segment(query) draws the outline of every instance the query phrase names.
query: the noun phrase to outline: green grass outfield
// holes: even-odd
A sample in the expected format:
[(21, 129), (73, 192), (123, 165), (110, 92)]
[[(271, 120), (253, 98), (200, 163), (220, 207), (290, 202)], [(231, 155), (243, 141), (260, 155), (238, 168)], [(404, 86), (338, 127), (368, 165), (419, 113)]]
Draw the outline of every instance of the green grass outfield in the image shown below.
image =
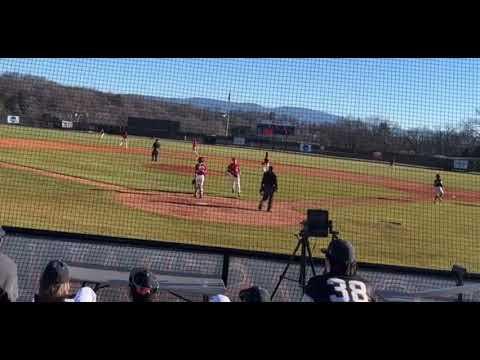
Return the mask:
[[(351, 199), (350, 205), (327, 207), (336, 229), (356, 246), (359, 259), (367, 262), (449, 269), (455, 262), (464, 265), (470, 271), (480, 272), (480, 256), (479, 235), (480, 204), (463, 204), (453, 201), (447, 201), (437, 207), (430, 202), (406, 203), (356, 204), (355, 199), (370, 197), (398, 198), (406, 194), (386, 188), (305, 175), (278, 173), (280, 190), (275, 200)], [(160, 240), (286, 253), (292, 252), (295, 242), (293, 235), (299, 227), (273, 228), (220, 224), (168, 217), (126, 207), (115, 200), (110, 192), (88, 185), (36, 175), (26, 171), (0, 168), (1, 196), (0, 223), (6, 225), (156, 240)], [(26, 148), (0, 148), (0, 161), (8, 162), (119, 185), (133, 189), (183, 191), (191, 191), (191, 175), (182, 175), (150, 168), (148, 156), (132, 153), (110, 153), (33, 149)], [(269, 151), (273, 163), (300, 165), (313, 168), (337, 170), (416, 182), (429, 185), (433, 182), (435, 171), (419, 168), (396, 166), (392, 168), (383, 164)], [(264, 151), (226, 147), (200, 145), (201, 154), (212, 158), (208, 164), (211, 171), (224, 171), (227, 164), (213, 159), (217, 156), (235, 156), (241, 160), (252, 160), (259, 163), (258, 169), (242, 167), (242, 199), (257, 200)], [(8, 138), (57, 141), (96, 146), (107, 145), (118, 146), (119, 136), (107, 136), (102, 142), (96, 134), (6, 126), (0, 126), (0, 140)], [(162, 151), (191, 153), (191, 142), (161, 140), (160, 164), (193, 167), (195, 158), (164, 158)], [(468, 190), (480, 191), (480, 179), (478, 175), (444, 172), (443, 176), (448, 191), (449, 187)], [(209, 195), (230, 196), (225, 176), (208, 176), (206, 189)], [(152, 139), (129, 137), (129, 148), (143, 148), (150, 151)], [(327, 238), (312, 241), (315, 253), (328, 242)]]

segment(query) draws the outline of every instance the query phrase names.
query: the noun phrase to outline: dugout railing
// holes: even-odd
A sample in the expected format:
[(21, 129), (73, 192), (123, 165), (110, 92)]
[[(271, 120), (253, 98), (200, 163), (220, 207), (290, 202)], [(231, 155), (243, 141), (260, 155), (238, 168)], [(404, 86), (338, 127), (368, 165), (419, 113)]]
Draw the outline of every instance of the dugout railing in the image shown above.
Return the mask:
[[(254, 285), (262, 286), (271, 292), (274, 288), (290, 257), (286, 255), (252, 251), (181, 244), (177, 243), (119, 238), (9, 227), (3, 227), (7, 234), (0, 247), (0, 251), (11, 257), (18, 265), (19, 289), (19, 301), (31, 301), (37, 289), (40, 275), (45, 265), (52, 259), (61, 259), (69, 263), (78, 263), (109, 267), (128, 268), (143, 266), (150, 268), (154, 272), (191, 274), (223, 279), (227, 289), (225, 293), (234, 301), (238, 301), (238, 293), (241, 289)], [(397, 294), (405, 294), (436, 289), (452, 287), (456, 285), (455, 279), (451, 271), (446, 271), (376, 264), (360, 263), (360, 275), (369, 280), (378, 292), (393, 292)], [(292, 302), (299, 301), (302, 295), (301, 289), (296, 281), (283, 280), (274, 301)], [(128, 301), (128, 288), (107, 288), (99, 291), (98, 301)], [(468, 274), (465, 279), (465, 285), (480, 284), (480, 274)], [(288, 278), (298, 280), (299, 268), (298, 262), (289, 267)], [(464, 294), (462, 301), (480, 301), (480, 291)], [(170, 294), (159, 292), (158, 301), (182, 301)], [(431, 300), (458, 301), (457, 293)], [(318, 258), (314, 260), (317, 273), (323, 272), (323, 260)], [(203, 301), (200, 297), (192, 301)]]

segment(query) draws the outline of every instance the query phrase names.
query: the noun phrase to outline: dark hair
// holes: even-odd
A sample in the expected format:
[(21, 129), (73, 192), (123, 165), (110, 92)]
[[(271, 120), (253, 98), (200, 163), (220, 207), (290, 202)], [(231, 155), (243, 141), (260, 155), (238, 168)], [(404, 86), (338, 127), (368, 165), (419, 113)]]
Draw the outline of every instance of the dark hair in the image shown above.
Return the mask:
[(254, 303), (265, 302), (270, 302), (270, 296), (267, 290), (261, 287), (256, 286), (252, 286), (252, 287), (245, 289), (241, 290), (239, 293), (239, 297), (242, 302)]

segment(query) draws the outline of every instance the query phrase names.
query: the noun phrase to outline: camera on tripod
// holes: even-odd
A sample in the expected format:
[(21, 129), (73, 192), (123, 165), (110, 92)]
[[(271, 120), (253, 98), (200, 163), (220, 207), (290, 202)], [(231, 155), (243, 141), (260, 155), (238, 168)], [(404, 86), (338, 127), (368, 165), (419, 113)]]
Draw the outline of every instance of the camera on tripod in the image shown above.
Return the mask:
[(329, 233), (336, 234), (333, 230), (333, 225), (331, 220), (329, 220), (329, 214), (327, 210), (315, 209), (308, 209), (307, 212), (307, 219), (302, 222), (303, 228), (301, 231), (301, 235), (309, 237), (328, 237)]

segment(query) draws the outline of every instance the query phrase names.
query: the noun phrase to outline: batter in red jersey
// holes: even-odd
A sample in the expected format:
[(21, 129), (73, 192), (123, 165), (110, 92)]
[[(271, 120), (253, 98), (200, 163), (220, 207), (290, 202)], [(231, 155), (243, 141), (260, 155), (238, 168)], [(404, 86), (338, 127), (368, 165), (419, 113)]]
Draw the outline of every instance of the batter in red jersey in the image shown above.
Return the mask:
[(207, 166), (205, 162), (203, 157), (199, 157), (197, 163), (195, 167), (195, 179), (194, 177), (195, 183), (195, 190), (194, 197), (197, 198), (197, 194), (199, 194), (199, 198), (203, 198), (204, 190), (204, 186), (205, 178), (207, 174)]
[(240, 197), (241, 190), (240, 187), (240, 167), (236, 158), (232, 158), (232, 162), (228, 165), (227, 172), (227, 174), (232, 182), (232, 193), (237, 193), (237, 196)]

